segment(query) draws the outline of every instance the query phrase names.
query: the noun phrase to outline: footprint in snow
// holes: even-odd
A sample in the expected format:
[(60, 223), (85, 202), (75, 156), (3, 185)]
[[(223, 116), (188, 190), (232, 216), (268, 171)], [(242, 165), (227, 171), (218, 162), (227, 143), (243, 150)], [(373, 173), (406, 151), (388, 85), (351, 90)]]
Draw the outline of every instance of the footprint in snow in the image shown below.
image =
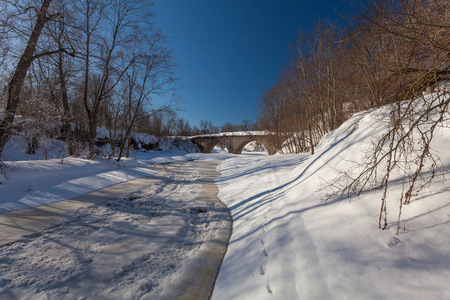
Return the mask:
[(395, 247), (402, 242), (397, 238), (395, 237), (391, 237), (387, 243), (387, 247), (391, 248)]
[(269, 283), (266, 285), (267, 291), (269, 294), (272, 294), (273, 292), (270, 286), (270, 283)]
[(262, 266), (264, 265), (260, 265), (260, 275), (265, 275), (266, 271), (264, 267)]
[(267, 256), (268, 258), (269, 254), (266, 248), (264, 248), (263, 250), (263, 254), (266, 258)]

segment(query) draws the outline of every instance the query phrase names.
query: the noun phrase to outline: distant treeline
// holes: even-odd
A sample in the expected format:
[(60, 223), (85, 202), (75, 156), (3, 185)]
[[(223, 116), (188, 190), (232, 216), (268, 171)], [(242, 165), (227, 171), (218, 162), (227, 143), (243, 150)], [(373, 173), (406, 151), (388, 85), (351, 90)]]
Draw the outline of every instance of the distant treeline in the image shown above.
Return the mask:
[(321, 20), (311, 33), (300, 32), (294, 52), (293, 58), (280, 75), (277, 83), (263, 93), (259, 100), (258, 124), (262, 129), (280, 133), (290, 132), (295, 134), (288, 147), (291, 152), (314, 151), (314, 147), (323, 135), (336, 128), (356, 112), (378, 107), (403, 100), (421, 97), (423, 93), (435, 90), (443, 83), (450, 79), (450, 5), (448, 1), (436, 0), (366, 0), (357, 5), (349, 4), (352, 12), (343, 15), (342, 20), (335, 24)]

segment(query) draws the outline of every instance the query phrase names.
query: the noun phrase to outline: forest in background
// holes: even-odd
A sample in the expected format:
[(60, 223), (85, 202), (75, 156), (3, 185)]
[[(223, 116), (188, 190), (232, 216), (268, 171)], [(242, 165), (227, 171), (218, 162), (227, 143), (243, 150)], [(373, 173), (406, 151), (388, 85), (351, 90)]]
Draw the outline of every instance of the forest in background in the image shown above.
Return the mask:
[[(450, 78), (450, 9), (448, 1), (436, 0), (364, 0), (357, 5), (351, 4), (352, 11), (342, 16), (342, 20), (336, 24), (321, 20), (311, 33), (300, 32), (294, 51), (294, 57), (281, 73), (277, 83), (265, 91), (259, 99), (259, 110), (257, 122), (262, 129), (282, 134), (289, 133), (295, 135), (286, 149), (290, 153), (314, 152), (314, 147), (325, 134), (335, 129), (355, 113), (406, 100), (412, 101), (432, 91), (449, 92), (443, 88)], [(431, 106), (432, 111), (447, 108), (448, 101), (437, 106)]]

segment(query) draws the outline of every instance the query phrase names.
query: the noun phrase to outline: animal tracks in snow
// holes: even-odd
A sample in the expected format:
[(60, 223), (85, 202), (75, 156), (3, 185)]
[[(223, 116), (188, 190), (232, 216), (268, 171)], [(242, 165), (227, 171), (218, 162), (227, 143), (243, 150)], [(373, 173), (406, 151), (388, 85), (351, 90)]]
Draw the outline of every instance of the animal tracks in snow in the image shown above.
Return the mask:
[[(265, 244), (264, 238), (261, 238), (260, 240), (260, 244), (261, 244), (263, 248), (262, 252), (263, 256), (262, 260), (266, 263), (269, 256), (269, 252)], [(260, 263), (259, 273), (261, 276), (265, 276), (267, 272), (267, 268), (263, 262), (261, 265)], [(272, 294), (273, 292), (269, 281), (266, 285), (267, 293)], [(264, 226), (263, 228), (262, 227), (264, 233)]]
[(266, 285), (267, 291), (270, 295), (271, 294), (273, 293), (272, 289), (270, 285), (270, 283), (269, 283)]
[(260, 265), (260, 275), (265, 275), (266, 271), (263, 265)]

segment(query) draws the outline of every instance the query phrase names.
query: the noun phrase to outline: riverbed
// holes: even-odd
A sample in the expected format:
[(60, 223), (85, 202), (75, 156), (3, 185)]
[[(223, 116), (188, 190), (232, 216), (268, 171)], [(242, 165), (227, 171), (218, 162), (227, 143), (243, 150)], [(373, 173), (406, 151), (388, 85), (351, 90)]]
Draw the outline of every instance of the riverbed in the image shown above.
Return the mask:
[[(52, 220), (50, 226), (4, 244), (0, 249), (0, 298), (5, 299), (32, 298), (41, 299), (208, 299), (223, 258), (231, 231), (231, 218), (227, 208), (217, 197), (217, 188), (213, 181), (219, 174), (215, 170), (220, 161), (206, 160), (197, 160), (166, 164), (156, 164), (148, 166), (156, 172), (137, 191), (118, 196), (116, 186), (113, 195), (106, 189), (92, 201), (92, 193), (77, 198), (77, 205), (72, 212), (66, 207), (60, 219)], [(86, 205), (79, 205), (84, 196)], [(15, 212), (16, 222), (21, 213)], [(30, 218), (30, 210), (24, 218)]]

